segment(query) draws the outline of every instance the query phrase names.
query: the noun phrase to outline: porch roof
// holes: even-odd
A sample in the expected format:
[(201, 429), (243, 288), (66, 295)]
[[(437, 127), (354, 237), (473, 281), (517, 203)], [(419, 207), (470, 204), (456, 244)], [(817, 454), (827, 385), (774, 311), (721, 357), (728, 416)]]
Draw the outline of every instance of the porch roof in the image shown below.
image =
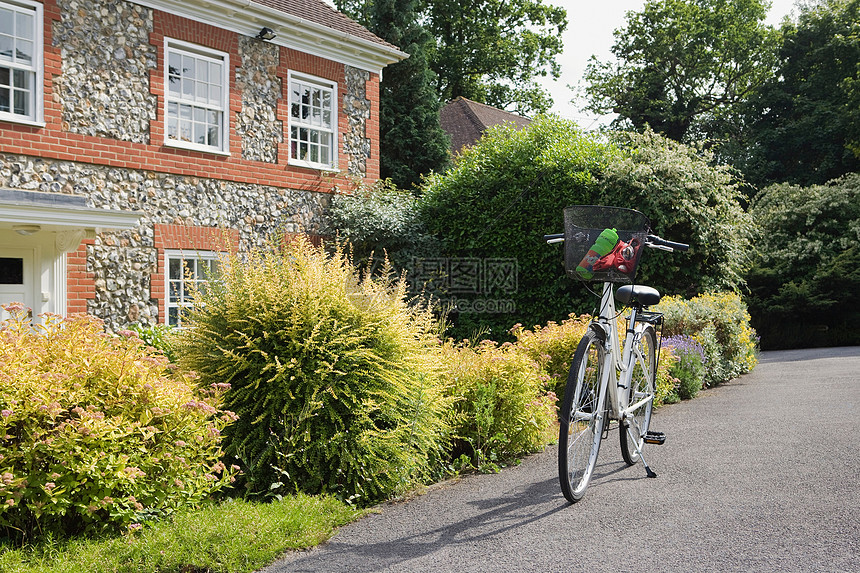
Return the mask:
[(120, 230), (131, 229), (137, 226), (142, 213), (135, 211), (126, 211), (88, 207), (83, 196), (20, 190), (4, 189), (0, 188), (0, 228), (10, 228), (21, 231), (29, 229), (31, 233), (38, 230), (109, 229)]

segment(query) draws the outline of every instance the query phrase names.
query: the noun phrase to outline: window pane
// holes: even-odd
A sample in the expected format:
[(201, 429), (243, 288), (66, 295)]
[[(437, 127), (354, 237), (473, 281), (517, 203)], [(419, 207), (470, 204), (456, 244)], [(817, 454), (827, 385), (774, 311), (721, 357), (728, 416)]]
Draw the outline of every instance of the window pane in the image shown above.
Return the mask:
[(34, 28), (33, 24), (34, 18), (33, 14), (23, 13), (17, 13), (17, 19), (16, 36), (21, 39), (32, 40)]
[(13, 90), (14, 98), (14, 113), (21, 115), (29, 115), (29, 92), (22, 91), (18, 90)]
[(209, 88), (209, 104), (221, 106), (222, 104), (221, 89), (220, 85), (211, 84)]
[(11, 36), (0, 35), (0, 59), (8, 61), (11, 61), (14, 48), (14, 40)]
[(222, 82), (222, 63), (210, 62), (209, 65), (209, 70), (208, 81), (211, 83), (220, 85)]
[(196, 76), (195, 76), (198, 81), (205, 82), (209, 82), (209, 67), (205, 60), (197, 60), (196, 63)]
[(0, 85), (5, 86), (10, 86), (11, 69), (6, 67), (0, 67)]
[(7, 112), (11, 111), (10, 108), (11, 103), (10, 96), (10, 91), (8, 88), (0, 87), (0, 111)]
[(196, 65), (195, 59), (191, 56), (182, 54), (182, 69), (181, 73), (184, 78), (195, 79), (195, 74)]
[(19, 70), (14, 70), (13, 75), (13, 86), (17, 88), (28, 90), (29, 88), (29, 83), (30, 73), (25, 71)]
[(205, 123), (194, 122), (194, 137), (193, 141), (198, 144), (203, 145), (207, 144), (208, 135), (208, 131), (207, 127)]
[(23, 258), (0, 258), (0, 284), (15, 285), (22, 285), (24, 281), (23, 278)]
[(172, 326), (179, 326), (179, 307), (172, 307), (168, 309), (168, 324)]
[(10, 36), (14, 34), (14, 12), (7, 8), (0, 7), (0, 34), (10, 35)]
[(33, 43), (28, 40), (20, 40), (17, 42), (16, 55), (16, 60), (20, 63), (28, 65), (32, 63), (33, 49)]
[(183, 98), (193, 99), (195, 86), (194, 81), (186, 77), (183, 77), (182, 82), (182, 94)]
[(169, 259), (169, 277), (171, 280), (180, 279), (182, 278), (182, 263), (181, 259)]

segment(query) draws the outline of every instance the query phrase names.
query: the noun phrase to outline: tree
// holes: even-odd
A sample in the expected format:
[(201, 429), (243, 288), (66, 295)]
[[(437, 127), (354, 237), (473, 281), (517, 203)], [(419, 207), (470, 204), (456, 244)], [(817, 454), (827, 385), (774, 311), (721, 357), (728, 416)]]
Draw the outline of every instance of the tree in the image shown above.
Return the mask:
[(823, 0), (819, 3), (799, 5), (800, 13), (796, 22), (786, 21), (782, 28), (783, 39), (779, 55), (778, 71), (751, 99), (745, 113), (749, 127), (746, 136), (748, 153), (740, 158), (739, 165), (752, 183), (762, 186), (777, 182), (789, 182), (801, 185), (821, 184), (847, 173), (860, 170), (860, 24), (860, 0)]
[[(470, 3), (457, 0), (419, 0), (418, 20), (434, 40), (432, 48), (427, 52), (428, 64), (436, 75), (435, 87), (438, 99), (444, 103), (460, 96), (485, 104), (523, 114), (547, 112), (553, 103), (547, 92), (534, 79), (549, 75), (558, 79), (561, 69), (555, 58), (563, 49), (561, 36), (567, 26), (566, 10), (546, 4), (541, 0), (478, 0)], [(376, 33), (372, 21), (380, 0), (335, 0), (339, 9)]]
[(553, 103), (547, 92), (536, 83), (535, 78), (549, 75), (558, 79), (561, 69), (555, 58), (563, 49), (561, 36), (567, 25), (566, 9), (544, 4), (541, 0), (479, 0), (472, 2), (457, 0), (426, 0), (425, 20), (427, 28), (436, 40), (435, 50), (430, 57), (431, 67), (437, 75), (437, 92), (444, 102), (460, 96), (485, 104), (523, 114), (547, 112)]
[(445, 169), (449, 159), (449, 139), (439, 124), (439, 112), (442, 102), (435, 90), (436, 76), (429, 66), (428, 53), (433, 49), (434, 39), (420, 23), (419, 0), (337, 0), (338, 8), (382, 39), (396, 46), (409, 55), (406, 59), (385, 67), (380, 86), (380, 170), (382, 179), (390, 178), (399, 188), (410, 189), (420, 182), (421, 176), (432, 171)]
[(706, 137), (727, 137), (733, 134), (737, 107), (751, 92), (771, 75), (775, 58), (777, 32), (763, 23), (769, 7), (767, 0), (648, 0), (641, 12), (628, 12), (626, 26), (614, 32), (615, 42), (612, 49), (616, 62), (600, 62), (593, 56), (586, 70), (586, 93), (589, 99), (588, 109), (597, 113), (618, 113), (616, 125), (632, 127), (640, 131), (648, 126), (676, 141), (691, 141)]
[(743, 285), (742, 275), (750, 249), (751, 222), (737, 201), (737, 183), (727, 167), (714, 167), (708, 154), (650, 132), (643, 135), (632, 134), (609, 143), (579, 130), (574, 122), (542, 115), (520, 132), (509, 126), (494, 128), (477, 144), (464, 153), (453, 169), (427, 180), (420, 215), (426, 228), (440, 240), (441, 251), (431, 263), (444, 262), (447, 266), (440, 298), (456, 300), (462, 312), (451, 314), (458, 336), (470, 336), (488, 327), (488, 336), (500, 340), (516, 321), (528, 326), (565, 319), (572, 312), (589, 312), (594, 308), (595, 298), (564, 274), (562, 248), (544, 244), (543, 235), (563, 231), (563, 209), (574, 204), (612, 205), (635, 208), (650, 218), (656, 232), (668, 238), (691, 243), (688, 254), (648, 252), (638, 279), (668, 292), (692, 295), (719, 288), (737, 288)]
[(433, 38), (417, 22), (417, 0), (375, 0), (370, 21), (371, 30), (380, 37), (397, 46), (410, 55), (407, 59), (389, 66), (385, 70), (380, 87), (380, 149), (381, 177), (391, 179), (399, 188), (408, 189), (419, 183), (423, 174), (444, 168), (449, 159), (449, 139), (439, 124), (440, 101), (432, 86), (436, 76), (428, 67), (427, 52)]

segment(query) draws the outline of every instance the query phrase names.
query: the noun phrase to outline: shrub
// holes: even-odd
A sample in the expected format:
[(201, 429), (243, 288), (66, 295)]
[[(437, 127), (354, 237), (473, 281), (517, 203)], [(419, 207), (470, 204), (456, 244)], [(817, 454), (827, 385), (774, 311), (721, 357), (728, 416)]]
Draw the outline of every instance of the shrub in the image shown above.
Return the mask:
[(655, 310), (664, 313), (664, 332), (665, 336), (684, 335), (693, 337), (703, 348), (706, 362), (705, 385), (709, 386), (727, 381), (743, 373), (749, 372), (756, 364), (757, 339), (755, 332), (750, 325), (750, 317), (740, 296), (736, 293), (709, 293), (686, 300), (676, 296), (664, 297)]
[(555, 437), (555, 395), (547, 389), (548, 376), (543, 375), (538, 365), (523, 352), (510, 343), (499, 345), (489, 339), (477, 344), (444, 344), (442, 356), (446, 377), (453, 399), (453, 416), (455, 444), (453, 455), (468, 454), (476, 468), (493, 471), (498, 468), (497, 464), (512, 460), (526, 453), (537, 451)]
[(176, 362), (176, 356), (173, 339), (175, 328), (164, 324), (144, 325), (136, 323), (129, 326), (129, 330), (135, 332), (142, 342), (160, 352), (172, 363)]
[(751, 216), (745, 213), (739, 202), (741, 193), (738, 181), (729, 167), (713, 164), (713, 157), (705, 151), (673, 141), (651, 131), (642, 134), (619, 133), (613, 138), (622, 151), (621, 155), (606, 168), (601, 183), (601, 204), (634, 208), (649, 217), (654, 231), (663, 238), (691, 244), (687, 253), (669, 253), (653, 250), (649, 251), (638, 272), (637, 280), (666, 292), (683, 294), (688, 297), (712, 290), (732, 290), (744, 285), (744, 274), (751, 262), (751, 241), (754, 229)]
[(236, 416), (217, 409), (222, 386), (196, 392), (188, 376), (168, 367), (166, 359), (146, 348), (136, 336), (113, 337), (105, 333), (101, 322), (88, 315), (65, 319), (55, 315), (43, 315), (43, 325), (33, 324), (20, 304), (3, 306), (13, 317), (0, 326), (0, 428), (0, 526), (11, 539), (30, 539), (33, 535), (91, 533), (131, 526), (170, 513), (183, 506), (199, 502), (228, 484), (233, 474), (221, 464), (220, 431)]
[(412, 257), (437, 257), (439, 253), (438, 241), (430, 235), (418, 216), (418, 199), (409, 192), (400, 190), (388, 181), (379, 181), (372, 187), (360, 186), (352, 191), (335, 194), (332, 198), (328, 219), (328, 233), (335, 236), (352, 250), (353, 261), (360, 266), (371, 260), (384, 261), (385, 255), (398, 272), (412, 267)]
[(679, 399), (689, 399), (694, 398), (703, 386), (706, 366), (706, 359), (703, 347), (693, 337), (685, 335), (676, 335), (663, 339), (662, 348), (668, 348), (676, 358), (675, 362), (668, 370), (669, 375), (678, 380), (677, 394)]
[(860, 174), (853, 174), (827, 183), (806, 188), (785, 184), (768, 187), (757, 196), (750, 209), (761, 230), (761, 238), (756, 242), (757, 262), (749, 274), (750, 294), (748, 298), (754, 325), (761, 332), (763, 348), (773, 349), (809, 346), (851, 345), (860, 343), (860, 311), (854, 303), (855, 294), (860, 290), (860, 183)]
[(225, 432), (225, 448), (230, 460), (241, 459), (246, 475), (243, 482), (249, 496), (296, 490), (310, 494), (327, 493), (362, 504), (374, 503), (428, 478), (443, 454), (447, 431), (444, 415), (448, 406), (438, 374), (437, 325), (429, 311), (406, 303), (404, 282), (359, 275), (343, 252), (327, 254), (301, 237), (287, 245), (255, 249), (242, 261), (236, 256), (221, 261), (221, 276), (195, 297), (200, 303), (182, 319), (189, 326), (179, 338), (180, 361), (199, 372), (201, 384), (230, 382), (224, 403), (240, 415), (240, 421)]
[(570, 315), (568, 319), (564, 320), (560, 323), (550, 321), (543, 327), (535, 326), (533, 331), (525, 329), (520, 325), (514, 325), (512, 333), (516, 339), (516, 346), (523, 350), (531, 359), (536, 362), (550, 379), (548, 386), (559, 400), (563, 397), (571, 362), (580, 341), (587, 330), (591, 317), (587, 315), (578, 316)]
[(655, 383), (655, 389), (654, 406), (679, 402), (678, 392), (679, 380), (671, 375), (671, 371), (678, 361), (677, 357), (669, 347), (661, 347), (659, 351), (658, 366)]
[[(443, 299), (465, 301), (449, 315), (454, 323), (453, 338), (473, 337), (475, 332), (483, 330), (490, 339), (501, 340), (508, 336), (511, 326), (517, 322), (530, 325), (563, 320), (576, 306), (572, 306), (570, 280), (563, 274), (561, 248), (544, 243), (542, 235), (563, 231), (563, 208), (574, 203), (593, 203), (598, 196), (598, 176), (616, 153), (596, 137), (583, 134), (574, 122), (552, 117), (539, 117), (520, 132), (510, 125), (491, 127), (480, 141), (460, 155), (455, 166), (443, 174), (428, 178), (420, 208), (420, 216), (425, 225), (442, 242), (439, 257), (449, 264), (450, 282), (437, 293)], [(491, 306), (492, 312), (480, 312), (474, 301), (489, 300), (507, 302)], [(574, 299), (586, 306), (587, 295), (578, 288)], [(506, 268), (506, 273), (493, 271)]]

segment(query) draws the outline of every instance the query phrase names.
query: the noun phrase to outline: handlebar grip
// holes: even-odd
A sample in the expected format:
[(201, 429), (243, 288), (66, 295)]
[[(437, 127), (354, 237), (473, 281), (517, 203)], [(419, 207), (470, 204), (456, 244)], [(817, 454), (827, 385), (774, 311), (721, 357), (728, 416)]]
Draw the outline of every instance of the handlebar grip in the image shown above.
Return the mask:
[(564, 234), (562, 233), (560, 234), (548, 234), (543, 236), (544, 241), (548, 243), (553, 243), (562, 242), (564, 239)]
[(680, 243), (663, 239), (655, 235), (648, 235), (648, 240), (651, 244), (663, 246), (673, 249), (673, 250), (686, 251), (689, 249), (689, 244)]

